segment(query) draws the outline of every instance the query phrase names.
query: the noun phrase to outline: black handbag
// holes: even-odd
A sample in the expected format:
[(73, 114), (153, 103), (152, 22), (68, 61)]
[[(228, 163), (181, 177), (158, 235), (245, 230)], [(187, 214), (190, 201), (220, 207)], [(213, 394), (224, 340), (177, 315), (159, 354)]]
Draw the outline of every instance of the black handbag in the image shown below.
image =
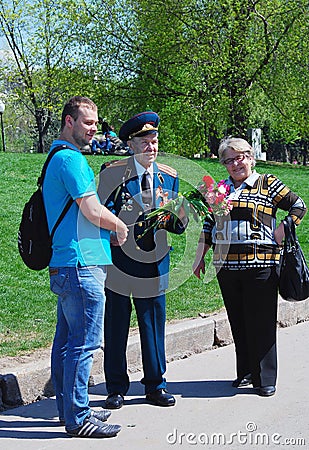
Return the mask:
[(303, 253), (297, 238), (295, 229), (295, 225), (291, 217), (287, 216), (282, 223), (284, 223), (285, 237), (283, 252), (281, 256), (279, 278), (279, 293), (284, 300), (291, 301), (301, 301), (307, 299), (309, 296), (309, 270)]

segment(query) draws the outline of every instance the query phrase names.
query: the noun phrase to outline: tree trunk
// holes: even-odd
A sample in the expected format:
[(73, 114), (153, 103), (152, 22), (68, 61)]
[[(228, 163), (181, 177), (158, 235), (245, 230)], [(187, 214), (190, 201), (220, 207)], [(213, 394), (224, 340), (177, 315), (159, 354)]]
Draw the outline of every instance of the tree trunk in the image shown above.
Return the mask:
[(45, 148), (44, 141), (44, 134), (45, 136), (44, 129), (44, 112), (42, 108), (35, 110), (35, 117), (38, 134), (38, 153), (44, 153)]

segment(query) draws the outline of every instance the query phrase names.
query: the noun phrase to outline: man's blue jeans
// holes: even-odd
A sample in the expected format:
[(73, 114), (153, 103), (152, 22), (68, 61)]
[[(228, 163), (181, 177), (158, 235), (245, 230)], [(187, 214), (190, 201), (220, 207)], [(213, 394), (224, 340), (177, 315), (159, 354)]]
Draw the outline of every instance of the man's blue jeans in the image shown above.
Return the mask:
[(78, 428), (90, 413), (88, 390), (88, 380), (90, 375), (93, 359), (93, 353), (100, 347), (102, 339), (103, 316), (105, 300), (104, 288), (106, 275), (106, 270), (104, 266), (72, 267), (50, 268), (50, 285), (52, 292), (58, 295), (57, 316), (57, 322), (51, 357), (51, 374), (56, 396), (57, 405), (60, 419), (65, 420), (66, 430), (72, 430)]

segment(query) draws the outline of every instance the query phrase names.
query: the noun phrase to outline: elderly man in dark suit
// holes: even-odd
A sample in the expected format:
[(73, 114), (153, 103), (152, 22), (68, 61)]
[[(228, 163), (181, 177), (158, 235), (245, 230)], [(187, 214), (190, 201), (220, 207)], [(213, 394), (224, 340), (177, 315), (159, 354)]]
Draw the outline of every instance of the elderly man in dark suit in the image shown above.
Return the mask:
[(119, 133), (119, 138), (126, 142), (134, 153), (133, 157), (104, 164), (101, 170), (98, 191), (101, 202), (111, 211), (126, 223), (129, 229), (128, 242), (120, 248), (115, 239), (111, 238), (113, 266), (108, 272), (106, 289), (104, 368), (108, 395), (105, 406), (115, 410), (123, 405), (125, 395), (129, 388), (129, 378), (127, 372), (126, 352), (132, 307), (131, 296), (136, 310), (140, 334), (144, 377), (141, 381), (145, 388), (146, 399), (151, 403), (160, 406), (174, 406), (175, 398), (167, 392), (164, 374), (166, 370), (165, 345), (165, 291), (168, 285), (169, 259), (170, 248), (167, 243), (167, 231), (178, 234), (183, 233), (188, 220), (182, 209), (178, 217), (168, 213), (155, 227), (150, 227), (151, 221), (147, 219), (147, 213), (172, 199), (177, 198), (179, 181), (176, 171), (169, 166), (155, 162), (158, 152), (158, 134), (159, 116), (151, 110), (136, 115), (123, 124)]

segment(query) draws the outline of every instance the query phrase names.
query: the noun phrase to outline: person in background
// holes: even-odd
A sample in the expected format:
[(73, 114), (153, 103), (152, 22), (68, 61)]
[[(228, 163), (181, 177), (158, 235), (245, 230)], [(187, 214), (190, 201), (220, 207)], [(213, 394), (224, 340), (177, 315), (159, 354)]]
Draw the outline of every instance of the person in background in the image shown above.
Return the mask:
[(110, 243), (110, 230), (115, 234), (120, 245), (126, 241), (128, 231), (126, 225), (99, 202), (96, 190), (94, 175), (80, 149), (91, 142), (97, 130), (98, 117), (96, 105), (89, 98), (77, 96), (70, 99), (63, 108), (60, 137), (51, 144), (51, 151), (55, 146), (63, 145), (63, 149), (55, 154), (49, 163), (43, 185), (43, 196), (50, 231), (52, 229), (70, 196), (74, 201), (55, 233), (52, 246), (53, 252), (49, 267), (50, 283), (51, 290), (58, 296), (56, 330), (53, 342), (51, 358), (51, 374), (55, 392), (60, 424), (64, 425), (68, 435), (78, 437), (104, 438), (116, 436), (122, 427), (104, 423), (110, 415), (110, 411), (104, 410), (95, 411), (90, 408), (88, 394), (88, 381), (92, 364), (94, 351), (101, 346), (103, 313), (105, 299), (104, 286), (107, 266), (111, 264)]
[(145, 388), (146, 400), (155, 405), (166, 407), (175, 405), (175, 397), (167, 392), (167, 384), (164, 375), (166, 368), (165, 345), (165, 292), (168, 284), (169, 258), (170, 248), (167, 242), (167, 231), (178, 234), (184, 233), (187, 221), (182, 209), (178, 217), (169, 214), (153, 229), (146, 217), (147, 213), (160, 206), (164, 202), (177, 197), (179, 180), (176, 171), (169, 166), (155, 162), (158, 152), (158, 133), (159, 117), (155, 112), (147, 111), (136, 115), (123, 124), (119, 133), (120, 139), (127, 143), (135, 156), (114, 162), (103, 164), (100, 175), (98, 193), (102, 202), (112, 212), (126, 223), (130, 230), (128, 239), (124, 246), (119, 247), (116, 239), (112, 239), (112, 257), (114, 268), (109, 267), (106, 285), (106, 295), (104, 365), (107, 392), (106, 407), (113, 409), (122, 407), (125, 395), (129, 388), (129, 378), (127, 372), (126, 352), (132, 307), (131, 300), (132, 295), (137, 317), (140, 334), (144, 377), (141, 381)]
[(114, 127), (115, 126), (111, 125), (110, 124), (108, 132), (111, 138), (112, 137), (117, 137), (117, 135), (114, 129)]
[(108, 122), (104, 121), (101, 124), (102, 134), (104, 135), (108, 135), (108, 137), (117, 137), (117, 135), (114, 130), (114, 126), (113, 125), (109, 125)]
[(276, 338), (278, 287), (278, 268), (280, 256), (280, 248), (284, 235), (284, 227), (282, 221), (277, 227), (276, 216), (278, 208), (287, 211), (297, 226), (307, 211), (302, 199), (294, 193), (274, 175), (258, 173), (253, 169), (255, 165), (254, 152), (248, 142), (243, 139), (230, 137), (222, 141), (219, 147), (219, 160), (226, 167), (229, 177), (225, 182), (230, 188), (229, 198), (233, 206), (229, 217), (218, 217), (215, 221), (206, 220), (200, 237), (193, 268), (194, 274), (199, 278), (205, 271), (204, 257), (210, 246), (214, 247), (213, 261), (217, 272), (217, 277), (230, 324), (235, 345), (237, 378), (233, 383), (234, 388), (253, 384), (261, 396), (271, 396), (276, 393), (277, 371), (277, 349)]
[(106, 143), (105, 141), (101, 143), (96, 139), (94, 137), (91, 142), (91, 150), (92, 154), (96, 155), (97, 154), (100, 152), (101, 152), (101, 154), (103, 149), (103, 154), (106, 147)]

